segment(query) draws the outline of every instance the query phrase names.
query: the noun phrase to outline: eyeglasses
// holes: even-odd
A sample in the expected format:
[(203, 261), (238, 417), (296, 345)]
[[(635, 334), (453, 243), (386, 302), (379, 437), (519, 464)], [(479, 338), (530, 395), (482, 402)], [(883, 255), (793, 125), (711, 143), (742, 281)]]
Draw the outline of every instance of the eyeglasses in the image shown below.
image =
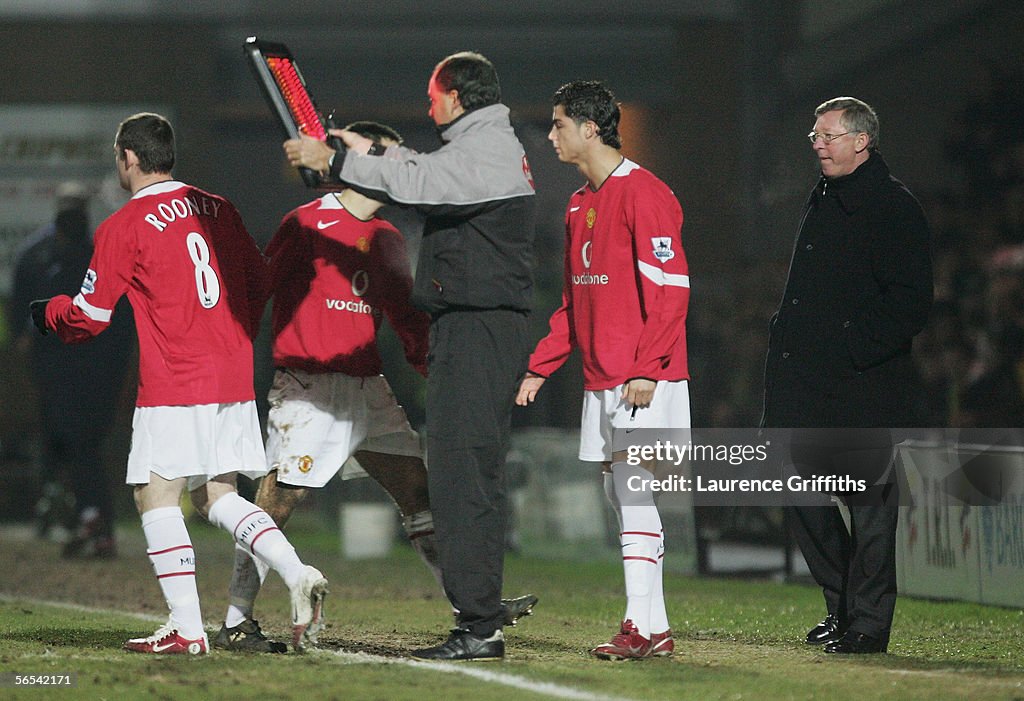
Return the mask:
[(826, 145), (831, 143), (840, 137), (852, 133), (860, 133), (849, 131), (838, 134), (831, 134), (819, 133), (812, 131), (806, 135), (809, 140), (813, 145), (820, 138)]

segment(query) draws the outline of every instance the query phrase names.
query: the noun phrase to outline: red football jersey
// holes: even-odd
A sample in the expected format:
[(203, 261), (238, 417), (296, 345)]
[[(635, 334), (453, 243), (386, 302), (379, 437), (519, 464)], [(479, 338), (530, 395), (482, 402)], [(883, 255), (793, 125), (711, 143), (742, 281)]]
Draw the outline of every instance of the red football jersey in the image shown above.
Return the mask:
[(359, 377), (381, 374), (382, 364), (375, 340), (384, 314), (401, 339), (408, 360), (421, 374), (426, 374), (429, 316), (410, 305), (412, 279), (404, 239), (395, 227), (381, 219), (360, 220), (345, 208), (334, 194), (328, 194), (287, 214), (265, 251), (270, 260), (272, 292), (274, 296), (272, 320), (274, 365), (316, 373), (333, 371)]
[(560, 367), (575, 346), (582, 351), (585, 389), (594, 390), (610, 389), (634, 378), (675, 381), (688, 379), (685, 326), (689, 297), (688, 267), (681, 241), (682, 210), (672, 191), (654, 175), (626, 158), (596, 191), (586, 185), (571, 196), (566, 215), (565, 274), (562, 305), (551, 317), (549, 334), (539, 343), (530, 360), (530, 371), (545, 378)]
[(67, 343), (83, 342), (103, 331), (108, 325), (117, 300), (126, 293), (133, 309), (140, 346), (138, 406), (194, 405), (254, 400), (252, 340), (256, 334), (266, 295), (266, 265), (258, 247), (248, 233), (236, 209), (227, 200), (180, 182), (166, 181), (143, 188), (96, 229), (94, 254), (79, 294), (73, 299), (64, 295), (52, 299), (46, 310), (47, 324)]

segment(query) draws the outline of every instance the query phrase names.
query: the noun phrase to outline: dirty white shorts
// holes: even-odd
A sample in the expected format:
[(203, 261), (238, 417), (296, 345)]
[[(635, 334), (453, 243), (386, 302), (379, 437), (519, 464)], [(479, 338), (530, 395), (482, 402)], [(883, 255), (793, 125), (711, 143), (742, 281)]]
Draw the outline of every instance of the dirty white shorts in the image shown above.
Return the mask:
[(268, 417), (267, 470), (277, 470), (277, 480), (284, 484), (313, 488), (322, 487), (341, 470), (343, 479), (367, 476), (353, 456), (359, 450), (394, 455), (424, 457), (419, 436), (411, 427), (403, 408), (399, 405), (386, 379), (381, 375), (362, 378), (336, 373), (314, 373), (293, 369), (277, 369), (268, 397), (270, 408)]

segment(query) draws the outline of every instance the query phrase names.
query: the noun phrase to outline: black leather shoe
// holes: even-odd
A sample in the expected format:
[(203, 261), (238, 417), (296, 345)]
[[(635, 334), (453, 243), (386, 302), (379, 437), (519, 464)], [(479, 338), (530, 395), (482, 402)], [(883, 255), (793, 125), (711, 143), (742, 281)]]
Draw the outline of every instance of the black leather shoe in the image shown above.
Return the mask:
[(832, 654), (862, 654), (885, 653), (887, 649), (887, 642), (875, 637), (849, 630), (839, 641), (831, 643), (824, 648), (824, 652)]
[(825, 645), (837, 642), (843, 637), (843, 633), (840, 629), (838, 619), (835, 615), (829, 614), (826, 618), (808, 632), (805, 641), (807, 644), (816, 645)]
[(501, 629), (496, 630), (491, 636), (487, 637), (476, 635), (466, 629), (454, 628), (445, 643), (429, 648), (415, 650), (410, 653), (412, 657), (427, 660), (501, 660), (504, 655), (504, 639)]

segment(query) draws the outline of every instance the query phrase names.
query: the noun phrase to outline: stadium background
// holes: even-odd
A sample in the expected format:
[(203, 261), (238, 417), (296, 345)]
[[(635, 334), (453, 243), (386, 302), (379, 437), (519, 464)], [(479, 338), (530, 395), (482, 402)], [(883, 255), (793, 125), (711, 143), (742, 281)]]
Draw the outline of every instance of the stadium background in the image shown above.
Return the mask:
[[(255, 238), (265, 243), (282, 214), (311, 197), (280, 156), (281, 133), (242, 59), (241, 42), (251, 34), (289, 44), (320, 107), (336, 110), (339, 122), (371, 117), (395, 125), (411, 146), (429, 151), (437, 143), (426, 113), (425, 81), (436, 60), (457, 49), (477, 49), (497, 63), (504, 94), (529, 155), (539, 195), (535, 337), (540, 338), (560, 292), (563, 203), (581, 181), (576, 171), (557, 162), (546, 139), (553, 90), (576, 77), (605, 79), (625, 104), (624, 152), (662, 177), (677, 192), (686, 216), (683, 234), (694, 282), (689, 330), (694, 425), (743, 428), (758, 422), (767, 320), (781, 294), (799, 207), (817, 171), (805, 138), (814, 105), (837, 94), (853, 94), (874, 105), (882, 121), (882, 149), (894, 171), (922, 200), (936, 235), (937, 306), (933, 322), (917, 344), (919, 367), (929, 389), (923, 404), (934, 426), (1021, 425), (1023, 419), (1024, 313), (1024, 5), (1010, 0), (877, 0), (823, 4), (808, 2), (603, 0), (581, 3), (515, 2), (258, 2), (231, 0), (216, 3), (8, 0), (0, 5), (0, 36), (6, 60), (0, 100), (0, 163), (0, 295), (8, 293), (10, 256), (21, 238), (53, 215), (49, 205), (14, 216), (14, 199), (40, 201), (67, 177), (86, 177), (106, 194), (95, 203), (94, 224), (117, 206), (108, 152), (101, 168), (62, 149), (62, 134), (79, 131), (94, 109), (116, 116), (94, 128), (111, 140), (117, 119), (139, 108), (168, 111), (178, 132), (178, 177), (224, 195), (238, 206)], [(36, 461), (38, 426), (23, 360), (5, 340), (14, 317), (0, 325), (0, 519), (27, 520), (46, 476)], [(554, 457), (570, 442), (550, 430), (572, 431), (579, 419), (579, 366), (572, 362), (549, 383), (536, 406), (514, 415), (522, 436), (537, 428)], [(730, 529), (734, 541), (776, 542), (780, 534), (771, 513), (723, 523), (721, 514), (706, 514), (700, 526), (718, 537)], [(422, 424), (422, 388), (389, 335), (385, 345), (389, 375), (414, 424)], [(130, 387), (107, 453), (115, 485), (122, 481), (133, 392)], [(27, 109), (41, 110), (52, 119), (52, 149), (22, 148), (19, 140)], [(519, 455), (513, 477), (528, 485), (542, 462), (528, 453)], [(264, 397), (270, 374), (266, 338), (258, 347), (258, 395)], [(344, 499), (379, 500), (369, 485), (346, 485)], [(391, 211), (416, 250), (416, 217)], [(331, 529), (338, 495), (333, 489), (317, 505)], [(578, 481), (580, 466), (552, 460), (544, 470), (564, 470), (566, 484)], [(122, 513), (134, 520), (127, 489), (120, 490)]]

